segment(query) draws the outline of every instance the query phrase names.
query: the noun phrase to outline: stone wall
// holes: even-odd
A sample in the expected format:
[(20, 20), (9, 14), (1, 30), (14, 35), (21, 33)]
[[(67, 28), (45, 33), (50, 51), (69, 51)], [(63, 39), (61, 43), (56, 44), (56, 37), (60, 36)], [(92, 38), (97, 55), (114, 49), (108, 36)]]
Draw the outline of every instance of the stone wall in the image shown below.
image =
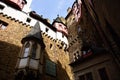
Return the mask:
[[(0, 75), (0, 80), (8, 80), (9, 77), (9, 80), (13, 80), (14, 78), (15, 67), (17, 60), (18, 55), (20, 51), (21, 45), (22, 47), (21, 40), (22, 38), (28, 34), (31, 29), (31, 27), (29, 26), (24, 25), (22, 22), (16, 21), (13, 19), (3, 14), (0, 14), (0, 20), (4, 22), (8, 23), (8, 24), (7, 28), (3, 30), (4, 29), (0, 29), (0, 73), (1, 77)], [(69, 65), (69, 59), (68, 52), (63, 49), (65, 48), (61, 47), (61, 41), (60, 43), (58, 39), (58, 41), (54, 39), (52, 39), (44, 34), (46, 34), (47, 33), (42, 33), (43, 41), (44, 42), (46, 46), (44, 54), (44, 62), (48, 59), (52, 61), (56, 64), (57, 70), (56, 69), (57, 73), (56, 72), (57, 76), (56, 77), (52, 77), (46, 74), (45, 71), (45, 64), (47, 63), (43, 63), (44, 68), (43, 69), (43, 79), (46, 80), (52, 79), (63, 80), (73, 80), (73, 77), (70, 66)]]
[[(45, 55), (45, 59), (49, 59), (55, 63), (56, 64), (57, 72), (57, 76), (55, 77), (54, 78), (58, 80), (73, 80), (73, 75), (71, 71), (71, 69), (69, 65), (69, 56), (67, 51), (64, 51), (63, 47), (59, 47), (62, 45), (56, 41), (52, 40), (49, 38), (43, 35), (43, 40), (46, 46), (45, 51), (46, 52)], [(49, 78), (45, 79), (48, 80), (48, 79)]]
[(17, 57), (20, 51), (21, 45), (21, 39), (30, 31), (30, 27), (26, 27), (28, 26), (21, 24), (23, 23), (19, 23), (18, 21), (13, 20), (9, 17), (5, 16), (2, 14), (0, 14), (0, 20), (5, 22), (9, 24), (8, 25), (7, 28), (3, 30), (1, 28), (0, 31), (0, 73), (1, 77), (0, 75), (0, 80), (13, 80), (14, 76), (14, 74), (15, 66), (17, 61)]

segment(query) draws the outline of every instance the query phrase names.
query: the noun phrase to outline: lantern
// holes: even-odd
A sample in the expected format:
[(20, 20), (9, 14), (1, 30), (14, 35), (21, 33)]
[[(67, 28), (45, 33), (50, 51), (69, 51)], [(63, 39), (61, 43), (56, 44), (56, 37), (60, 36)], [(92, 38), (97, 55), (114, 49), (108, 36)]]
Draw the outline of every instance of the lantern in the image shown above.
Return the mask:
[(39, 78), (39, 74), (41, 74), (42, 66), (40, 63), (42, 60), (41, 61), (42, 57), (41, 59), (42, 55), (42, 51), (44, 50), (45, 46), (42, 40), (42, 38), (40, 28), (38, 21), (34, 27), (26, 37), (21, 40), (23, 41), (21, 41), (23, 45), (19, 55), (18, 60), (16, 66), (16, 75), (15, 79), (18, 80), (35, 80)]

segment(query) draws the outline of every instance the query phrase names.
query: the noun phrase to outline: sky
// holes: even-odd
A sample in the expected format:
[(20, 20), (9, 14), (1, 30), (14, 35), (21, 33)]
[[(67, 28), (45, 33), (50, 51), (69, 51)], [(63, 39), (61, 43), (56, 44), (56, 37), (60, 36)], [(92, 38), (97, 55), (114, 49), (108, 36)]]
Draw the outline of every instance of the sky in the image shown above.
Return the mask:
[(42, 15), (43, 15), (43, 18), (49, 18), (52, 23), (53, 19), (54, 19), (58, 16), (57, 15), (65, 17), (67, 15), (67, 11), (68, 7), (72, 7), (72, 5), (75, 0), (33, 0), (31, 6), (32, 11), (36, 11), (37, 14)]

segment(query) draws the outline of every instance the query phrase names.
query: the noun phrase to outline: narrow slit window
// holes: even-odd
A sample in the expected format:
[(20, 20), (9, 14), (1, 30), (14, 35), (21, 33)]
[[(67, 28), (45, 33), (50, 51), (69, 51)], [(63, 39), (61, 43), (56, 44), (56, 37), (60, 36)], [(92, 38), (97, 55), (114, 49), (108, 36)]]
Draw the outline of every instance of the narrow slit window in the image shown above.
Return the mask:
[(45, 31), (48, 32), (49, 29), (47, 27)]
[(62, 38), (64, 38), (64, 34), (62, 34)]
[(50, 44), (50, 48), (51, 50), (53, 45), (51, 44)]

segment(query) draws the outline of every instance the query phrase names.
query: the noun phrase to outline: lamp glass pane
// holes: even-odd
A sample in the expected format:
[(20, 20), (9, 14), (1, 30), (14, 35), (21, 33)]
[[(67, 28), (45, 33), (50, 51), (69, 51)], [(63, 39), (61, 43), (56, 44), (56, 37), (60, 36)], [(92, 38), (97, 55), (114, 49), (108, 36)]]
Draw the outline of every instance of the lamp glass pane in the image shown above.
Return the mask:
[(24, 55), (23, 57), (28, 57), (29, 53), (29, 48), (25, 48)]
[(27, 66), (28, 58), (23, 58), (25, 59), (20, 59), (20, 61), (19, 68), (23, 68)]
[(39, 61), (39, 60), (30, 59), (29, 68), (36, 69), (37, 70), (38, 69)]

